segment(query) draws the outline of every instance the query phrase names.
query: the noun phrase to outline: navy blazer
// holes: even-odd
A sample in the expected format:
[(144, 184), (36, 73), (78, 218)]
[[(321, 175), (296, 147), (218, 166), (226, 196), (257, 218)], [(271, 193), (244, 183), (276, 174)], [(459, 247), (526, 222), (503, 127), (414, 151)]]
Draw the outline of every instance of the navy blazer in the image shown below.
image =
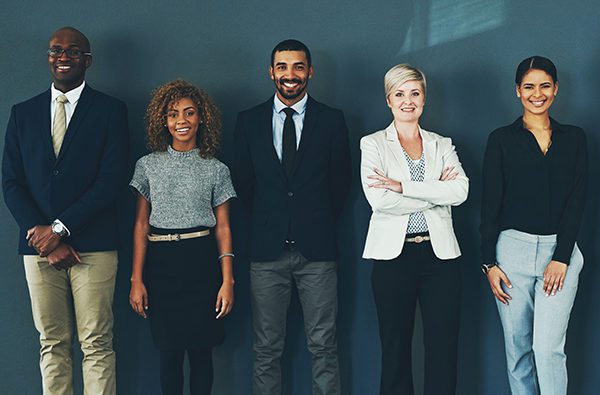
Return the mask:
[(54, 154), (51, 135), (50, 105), (51, 95), (50, 90), (12, 107), (5, 138), (4, 154), (2, 164), (2, 184), (5, 202), (20, 227), (19, 253), (37, 255), (36, 251), (28, 246), (25, 237), (27, 230), (36, 225), (48, 225), (55, 219), (60, 219), (72, 234), (63, 240), (81, 252), (112, 250), (118, 248), (118, 239), (116, 201), (118, 193), (127, 182), (128, 127), (126, 106), (123, 102), (93, 89), (86, 83), (67, 129), (58, 157)]
[(292, 234), (299, 252), (307, 259), (313, 261), (328, 261), (337, 259), (335, 224), (349, 191), (351, 178), (351, 164), (347, 127), (342, 112), (320, 103), (309, 97), (300, 142), (291, 177), (288, 179), (274, 148), (272, 123), (273, 109), (273, 98), (251, 109), (241, 112), (238, 116), (235, 129), (233, 175), (234, 184), (239, 197), (249, 211), (251, 218), (251, 257), (253, 261), (274, 261), (281, 255), (287, 235)]

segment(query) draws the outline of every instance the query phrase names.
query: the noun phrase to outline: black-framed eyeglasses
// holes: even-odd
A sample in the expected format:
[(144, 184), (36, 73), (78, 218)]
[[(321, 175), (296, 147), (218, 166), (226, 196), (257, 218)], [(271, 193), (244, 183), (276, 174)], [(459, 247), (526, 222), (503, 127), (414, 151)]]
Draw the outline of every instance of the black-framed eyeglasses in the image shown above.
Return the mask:
[(70, 48), (66, 49), (60, 48), (49, 48), (47, 51), (48, 56), (55, 58), (60, 58), (64, 52), (70, 59), (79, 59), (83, 55), (91, 56), (93, 54), (90, 52), (85, 52), (75, 48)]

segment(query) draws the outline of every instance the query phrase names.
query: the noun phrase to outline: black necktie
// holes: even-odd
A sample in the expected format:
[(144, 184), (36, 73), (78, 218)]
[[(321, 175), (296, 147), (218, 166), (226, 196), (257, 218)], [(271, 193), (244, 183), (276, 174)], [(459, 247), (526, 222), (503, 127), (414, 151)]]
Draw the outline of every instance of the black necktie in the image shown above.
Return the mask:
[(288, 106), (282, 110), (286, 113), (286, 118), (284, 123), (283, 132), (282, 157), (282, 164), (288, 178), (291, 177), (296, 149), (296, 135), (295, 124), (292, 116), (296, 111)]

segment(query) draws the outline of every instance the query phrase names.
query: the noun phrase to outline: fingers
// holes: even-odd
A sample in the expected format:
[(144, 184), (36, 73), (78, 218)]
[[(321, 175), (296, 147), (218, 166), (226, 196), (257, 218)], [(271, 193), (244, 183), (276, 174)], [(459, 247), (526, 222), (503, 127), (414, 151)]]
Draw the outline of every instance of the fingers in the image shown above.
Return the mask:
[(508, 288), (512, 288), (512, 285), (510, 281), (504, 272), (501, 272), (500, 278), (505, 284)]
[(222, 299), (222, 297), (220, 293), (217, 295), (217, 299), (215, 307), (215, 312), (219, 313), (221, 309)]
[(502, 303), (508, 305), (508, 301), (512, 298), (506, 293), (505, 293), (501, 286), (500, 282), (498, 281), (497, 283), (492, 286), (492, 291), (495, 297)]
[(454, 173), (449, 174), (445, 181), (448, 181), (455, 180), (459, 174), (458, 172), (452, 172)]
[(148, 309), (147, 298), (147, 294), (144, 294), (140, 297), (136, 297), (130, 298), (130, 304), (134, 312), (144, 318), (147, 318), (147, 313), (146, 313)]
[(216, 312), (219, 312), (215, 319), (219, 319), (229, 314), (232, 309), (233, 305), (233, 301), (219, 296), (217, 301), (217, 305)]
[(142, 305), (144, 313), (144, 318), (146, 318), (146, 312), (148, 309), (148, 296), (146, 292), (144, 292), (144, 294), (142, 296)]
[(502, 282), (509, 288), (513, 288), (507, 276), (498, 267), (494, 267), (488, 274), (488, 278), (492, 292), (498, 301), (504, 304), (508, 305), (508, 301), (512, 298), (506, 293), (502, 287)]
[(375, 167), (374, 166), (373, 170), (376, 174), (380, 176), (385, 177), (385, 176), (384, 172), (379, 169)]
[(559, 278), (555, 277), (554, 280), (554, 284), (553, 282), (552, 288), (550, 292), (552, 296), (556, 295), (557, 289), (558, 291), (559, 285), (560, 283)]
[(440, 180), (444, 181), (448, 174), (449, 174), (450, 170), (450, 168), (449, 167), (445, 167), (443, 171), (441, 177), (440, 175)]
[(385, 182), (382, 182), (384, 181), (376, 183), (368, 184), (369, 187), (374, 188), (388, 188), (388, 190), (390, 186)]
[(35, 232), (35, 227), (28, 229), (26, 235), (26, 240), (29, 240), (33, 235)]
[(446, 167), (443, 172), (439, 179), (442, 181), (450, 181), (455, 179), (459, 175), (458, 171), (454, 171), (454, 167)]
[(556, 292), (562, 290), (564, 283), (564, 274), (557, 274), (551, 273), (544, 276), (544, 292), (546, 296), (552, 296), (556, 295)]
[(562, 291), (564, 283), (564, 281), (566, 276), (564, 275), (560, 277), (558, 289), (559, 292)]
[(69, 246), (70, 251), (74, 258), (77, 263), (81, 263), (81, 258), (77, 251), (71, 246)]
[(137, 314), (144, 318), (147, 318), (147, 313), (148, 306), (144, 303), (143, 296), (141, 300), (136, 301), (136, 307), (135, 309)]

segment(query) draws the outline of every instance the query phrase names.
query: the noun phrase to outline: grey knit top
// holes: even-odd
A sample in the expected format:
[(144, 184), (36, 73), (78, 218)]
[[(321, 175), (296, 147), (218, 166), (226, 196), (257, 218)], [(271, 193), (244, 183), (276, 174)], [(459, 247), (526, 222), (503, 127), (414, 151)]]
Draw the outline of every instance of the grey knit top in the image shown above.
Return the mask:
[(201, 226), (214, 227), (216, 223), (213, 208), (236, 196), (232, 183), (228, 167), (215, 158), (206, 159), (199, 156), (199, 149), (183, 152), (176, 151), (169, 146), (166, 152), (153, 152), (141, 158), (137, 161), (133, 177), (129, 185), (136, 190), (147, 200), (151, 203), (150, 225), (158, 228), (173, 229), (181, 229)]

